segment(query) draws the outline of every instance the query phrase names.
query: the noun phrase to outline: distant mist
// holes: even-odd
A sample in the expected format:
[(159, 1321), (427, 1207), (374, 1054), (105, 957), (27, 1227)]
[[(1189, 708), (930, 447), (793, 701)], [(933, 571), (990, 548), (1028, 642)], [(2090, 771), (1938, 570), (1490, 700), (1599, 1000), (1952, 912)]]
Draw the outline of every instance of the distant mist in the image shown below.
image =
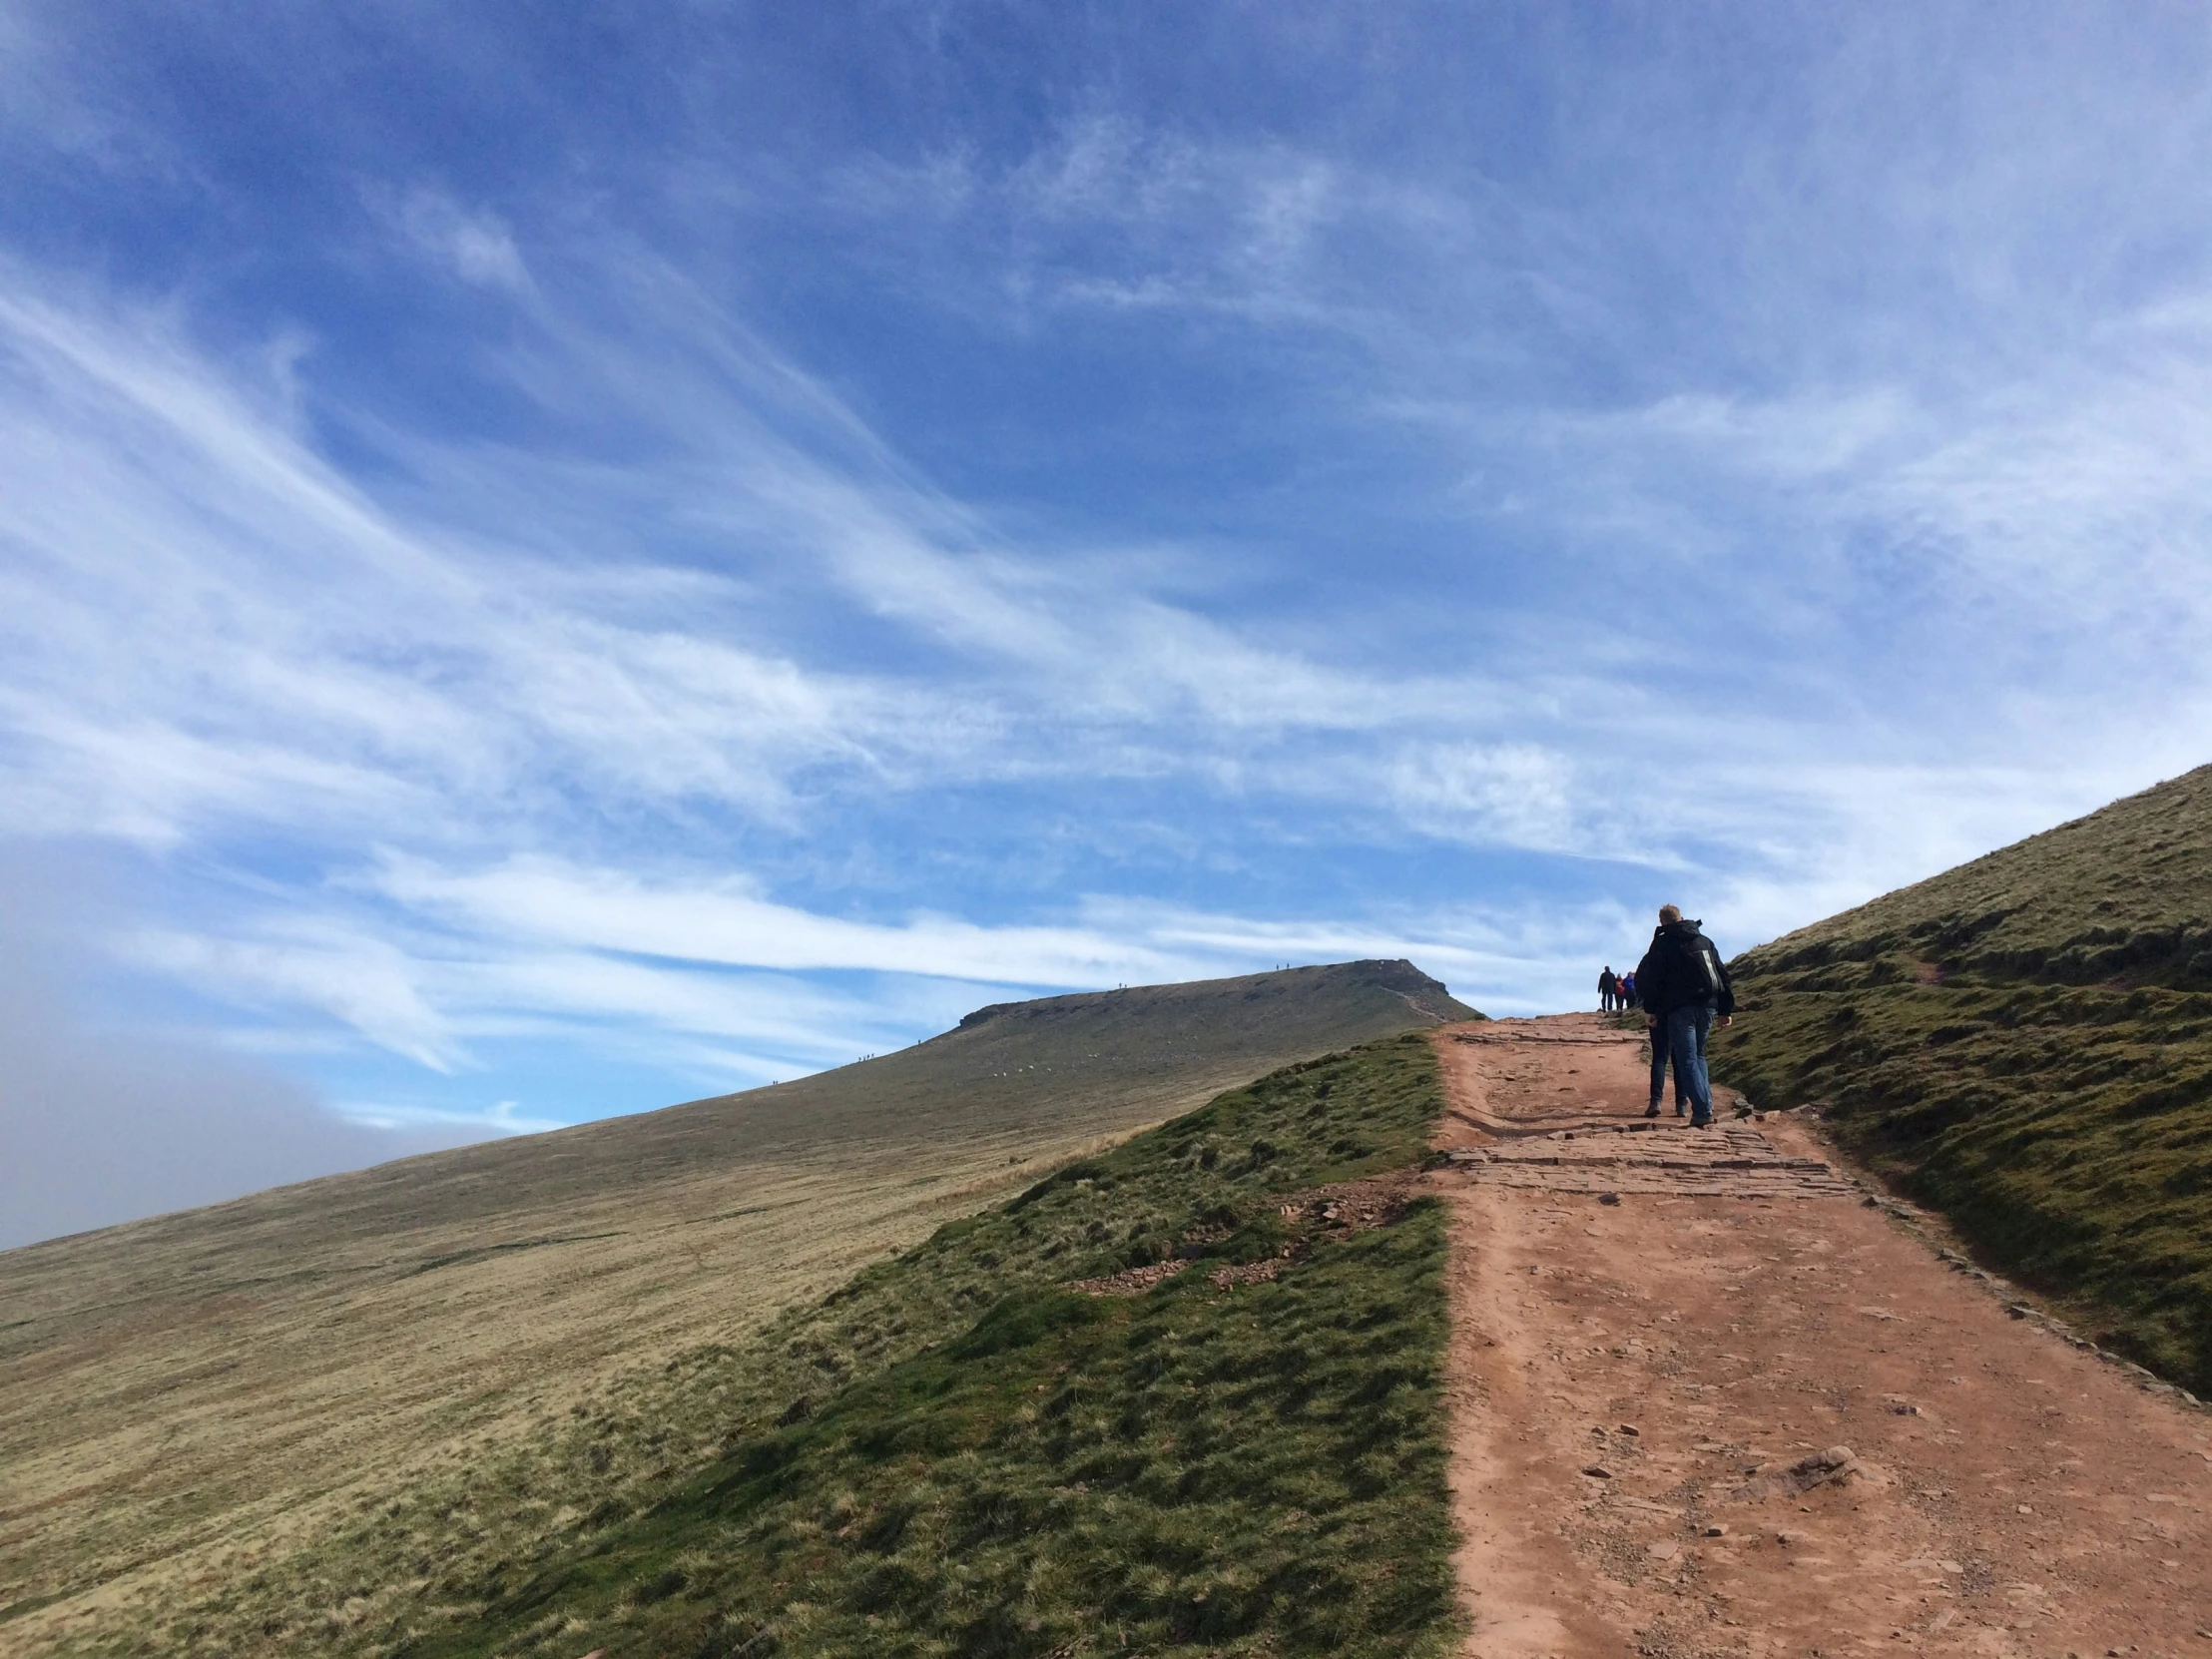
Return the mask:
[(65, 854), (19, 847), (0, 850), (0, 1249), (228, 1199), (273, 1186), (484, 1138), (480, 1131), (386, 1131), (342, 1121), (322, 1108), (310, 1089), (271, 1068), (203, 1042), (139, 1030), (87, 999), (88, 934), (112, 914), (93, 865)]

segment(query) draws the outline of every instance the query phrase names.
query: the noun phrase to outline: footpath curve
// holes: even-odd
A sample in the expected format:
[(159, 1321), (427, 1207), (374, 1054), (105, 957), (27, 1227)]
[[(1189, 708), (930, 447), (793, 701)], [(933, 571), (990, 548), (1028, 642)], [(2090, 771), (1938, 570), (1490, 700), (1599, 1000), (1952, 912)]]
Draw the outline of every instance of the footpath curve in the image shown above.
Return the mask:
[(1637, 1039), (1588, 1014), (1437, 1028), (1449, 1106), (1437, 1139), (1449, 1162), (1427, 1178), (1452, 1208), (1452, 1483), (1471, 1656), (1488, 1659), (1900, 1654), (2212, 1659), (2212, 1418), (2024, 1314), (1839, 1169), (1810, 1126), (1785, 1113), (1739, 1120), (1725, 1096), (1715, 1131), (1641, 1119), (1647, 1081)]

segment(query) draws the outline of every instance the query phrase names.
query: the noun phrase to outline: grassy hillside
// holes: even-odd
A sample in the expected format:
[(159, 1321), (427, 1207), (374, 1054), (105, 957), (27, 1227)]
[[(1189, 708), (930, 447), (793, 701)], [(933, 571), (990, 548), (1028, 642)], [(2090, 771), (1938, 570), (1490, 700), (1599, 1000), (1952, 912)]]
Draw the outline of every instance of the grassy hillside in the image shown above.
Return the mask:
[[(1100, 1655), (1193, 1646), (1220, 1653), (1440, 1654), (1454, 1636), (1439, 1379), (1444, 1332), (1442, 1221), (1432, 1202), (1389, 1192), (1365, 1232), (1333, 1223), (1326, 1200), (1346, 1182), (1418, 1165), (1442, 1099), (1432, 1050), (1411, 1034), (1288, 1068), (1104, 1154), (1073, 1163), (1002, 1206), (953, 1224), (743, 1343), (705, 1347), (576, 1408), (538, 1440), (456, 1470), (288, 1559), (271, 1560), (148, 1631), (133, 1651), (406, 1656), (747, 1654)], [(1173, 1261), (1186, 1269), (1132, 1295), (1088, 1297), (1066, 1286)]]
[(771, 1319), (1069, 1157), (1116, 1140), (1283, 1062), (1467, 1013), (1409, 964), (1372, 962), (1005, 1005), (917, 1047), (801, 1082), (304, 1184), (234, 1203), (0, 1254), (0, 1649), (27, 1653), (126, 1628), (418, 1488), (540, 1440), (578, 1405), (709, 1343), (742, 1343)]
[(2020, 1279), (2062, 1300), (2101, 1341), (2201, 1393), (2212, 1393), (2212, 768), (2206, 768), (1749, 952), (1735, 965), (1746, 1017), (1715, 1043), (1716, 1074), (1762, 1102), (1830, 1100), (1835, 1131), (1914, 1195), (1945, 1212), (1972, 1242)]

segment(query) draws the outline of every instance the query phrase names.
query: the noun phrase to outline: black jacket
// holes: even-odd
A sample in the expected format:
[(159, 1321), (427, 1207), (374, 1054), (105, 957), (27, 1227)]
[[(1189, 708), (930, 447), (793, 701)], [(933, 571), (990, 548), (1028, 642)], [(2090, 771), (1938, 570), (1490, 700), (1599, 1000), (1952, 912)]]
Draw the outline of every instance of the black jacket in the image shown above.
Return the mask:
[(1722, 1015), (1731, 1015), (1735, 1007), (1731, 977), (1716, 947), (1701, 933), (1699, 921), (1686, 919), (1657, 927), (1651, 946), (1636, 968), (1637, 1000), (1648, 1013), (1663, 1018), (1678, 1007), (1705, 1005)]

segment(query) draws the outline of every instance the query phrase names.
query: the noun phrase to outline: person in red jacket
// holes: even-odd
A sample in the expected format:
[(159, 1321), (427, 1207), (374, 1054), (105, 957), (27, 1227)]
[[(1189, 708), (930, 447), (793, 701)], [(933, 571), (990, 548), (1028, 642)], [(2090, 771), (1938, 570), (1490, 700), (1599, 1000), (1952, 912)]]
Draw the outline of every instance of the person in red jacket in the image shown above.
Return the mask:
[(1678, 906), (1670, 904), (1661, 907), (1652, 943), (1635, 971), (1636, 990), (1652, 1032), (1653, 1072), (1647, 1118), (1659, 1115), (1665, 1067), (1671, 1058), (1678, 1097), (1689, 1097), (1692, 1127), (1706, 1127), (1714, 1120), (1706, 1062), (1706, 1043), (1716, 1015), (1724, 1027), (1732, 1022), (1734, 1001), (1731, 977), (1715, 945), (1701, 932), (1701, 922), (1684, 919)]

